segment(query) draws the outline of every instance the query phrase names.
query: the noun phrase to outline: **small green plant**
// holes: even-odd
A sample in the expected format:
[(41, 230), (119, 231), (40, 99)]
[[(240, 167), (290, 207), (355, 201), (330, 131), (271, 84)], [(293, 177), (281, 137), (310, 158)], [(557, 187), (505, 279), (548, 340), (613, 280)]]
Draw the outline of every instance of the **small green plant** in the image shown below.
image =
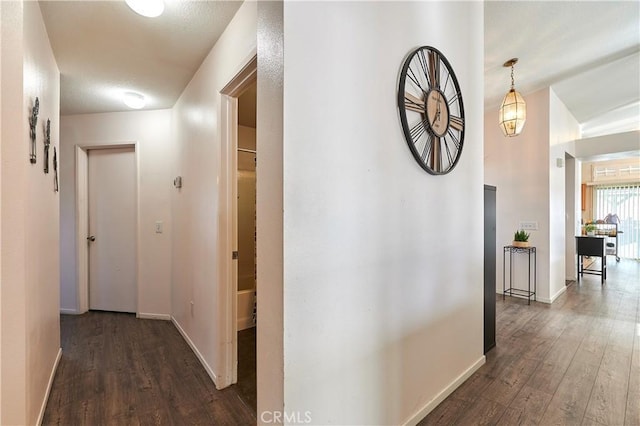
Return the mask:
[(530, 236), (530, 234), (525, 232), (524, 230), (519, 230), (515, 232), (514, 237), (514, 241), (523, 242), (527, 242)]
[(594, 232), (596, 229), (597, 228), (595, 224), (591, 223), (587, 224), (586, 224), (584, 228), (586, 233), (590, 232)]

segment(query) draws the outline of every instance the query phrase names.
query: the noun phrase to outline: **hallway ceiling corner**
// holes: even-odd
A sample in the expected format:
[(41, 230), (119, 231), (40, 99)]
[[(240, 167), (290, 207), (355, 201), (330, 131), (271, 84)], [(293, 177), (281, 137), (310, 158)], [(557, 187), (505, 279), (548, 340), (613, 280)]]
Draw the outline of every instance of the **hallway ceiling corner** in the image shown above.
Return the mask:
[[(542, 2), (534, 1), (485, 1), (484, 79), (485, 111), (496, 110), (509, 87), (509, 70), (502, 66), (505, 60), (515, 56), (520, 59), (516, 72), (517, 89), (523, 96), (550, 86), (583, 127), (592, 129), (612, 127), (615, 132), (617, 122), (633, 127), (640, 121), (640, 1), (605, 1)], [(129, 111), (121, 101), (122, 91), (134, 91), (144, 94), (147, 101), (146, 109), (171, 108), (241, 5), (241, 1), (166, 0), (165, 13), (157, 18), (145, 18), (131, 11), (124, 1), (74, 1), (38, 0), (51, 44), (61, 75), (61, 115), (119, 111)]]
[(130, 90), (144, 95), (147, 101), (146, 109), (158, 109), (171, 108), (241, 5), (242, 1), (197, 1), (165, 0), (165, 12), (157, 18), (147, 18), (134, 13), (123, 0), (113, 1), (74, 1), (38, 0), (50, 41), (61, 75), (61, 115), (104, 112), (129, 111), (122, 101), (122, 93)]

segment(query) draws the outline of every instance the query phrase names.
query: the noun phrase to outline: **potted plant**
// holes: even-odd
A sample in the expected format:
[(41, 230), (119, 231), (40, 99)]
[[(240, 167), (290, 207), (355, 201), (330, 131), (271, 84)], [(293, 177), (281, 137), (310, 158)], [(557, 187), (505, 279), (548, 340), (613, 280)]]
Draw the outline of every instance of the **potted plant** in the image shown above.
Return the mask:
[(587, 235), (591, 236), (595, 235), (596, 227), (596, 225), (592, 223), (587, 223), (584, 228)]
[(530, 234), (525, 232), (524, 230), (519, 230), (515, 232), (514, 236), (514, 240), (511, 246), (523, 248), (529, 247), (530, 244), (528, 240), (530, 236)]

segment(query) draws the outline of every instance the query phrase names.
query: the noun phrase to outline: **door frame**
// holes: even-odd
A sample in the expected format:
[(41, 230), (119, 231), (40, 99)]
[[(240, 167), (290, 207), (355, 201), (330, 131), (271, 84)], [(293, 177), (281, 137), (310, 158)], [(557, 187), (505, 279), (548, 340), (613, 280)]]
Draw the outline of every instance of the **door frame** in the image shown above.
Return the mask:
[(237, 250), (237, 198), (238, 96), (249, 86), (257, 80), (257, 52), (253, 51), (241, 68), (220, 91), (221, 155), (220, 205), (219, 233), (220, 237), (219, 264), (219, 292), (222, 302), (222, 310), (220, 330), (222, 352), (221, 365), (222, 373), (219, 378), (218, 388), (223, 388), (237, 382), (237, 364), (238, 360), (237, 351), (237, 260), (232, 259), (232, 253)]
[[(136, 288), (136, 316), (138, 316), (140, 295), (139, 294), (139, 273), (138, 260), (140, 256), (139, 250), (140, 230), (140, 193), (139, 189), (140, 177), (139, 155), (138, 142), (132, 141), (111, 143), (86, 145), (75, 144), (75, 229), (76, 269), (76, 314), (83, 314), (89, 310), (89, 257), (87, 240), (88, 232), (88, 155), (90, 150), (128, 148), (134, 148), (135, 173), (136, 215), (135, 249), (136, 257), (135, 266)], [(85, 218), (84, 222), (80, 218)]]
[(579, 222), (578, 217), (581, 217), (581, 210), (580, 206), (581, 200), (581, 184), (578, 171), (581, 167), (581, 162), (571, 153), (564, 151), (565, 185), (564, 189), (565, 205), (565, 281), (574, 281), (578, 279), (576, 265), (577, 258), (575, 236), (580, 234)]

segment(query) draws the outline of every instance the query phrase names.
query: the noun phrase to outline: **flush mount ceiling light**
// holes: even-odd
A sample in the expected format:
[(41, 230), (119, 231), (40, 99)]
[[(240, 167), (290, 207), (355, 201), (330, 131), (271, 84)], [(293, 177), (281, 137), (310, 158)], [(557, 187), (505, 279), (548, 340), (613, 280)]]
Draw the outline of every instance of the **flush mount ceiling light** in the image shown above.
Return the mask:
[(519, 135), (522, 131), (526, 120), (526, 104), (521, 94), (515, 90), (514, 81), (514, 71), (513, 67), (517, 62), (519, 58), (513, 58), (503, 64), (504, 67), (511, 67), (511, 89), (505, 96), (502, 102), (499, 112), (499, 124), (504, 135), (510, 137)]
[(133, 92), (125, 92), (123, 96), (123, 100), (125, 104), (129, 107), (133, 109), (142, 109), (145, 105), (145, 99), (143, 95)]
[(164, 9), (164, 0), (125, 0), (127, 5), (134, 11), (139, 14), (146, 17), (158, 17), (163, 13)]

